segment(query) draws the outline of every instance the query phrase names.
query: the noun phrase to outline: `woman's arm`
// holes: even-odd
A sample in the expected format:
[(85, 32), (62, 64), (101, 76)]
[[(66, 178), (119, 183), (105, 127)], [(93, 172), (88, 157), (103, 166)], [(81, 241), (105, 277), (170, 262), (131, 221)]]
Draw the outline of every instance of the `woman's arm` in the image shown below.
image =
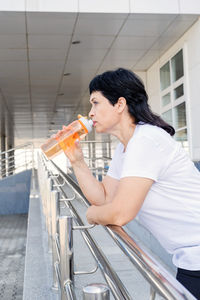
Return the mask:
[(115, 194), (119, 181), (108, 176), (106, 176), (102, 182), (99, 182), (92, 174), (84, 160), (83, 154), (79, 142), (77, 142), (73, 148), (69, 149), (65, 152), (66, 155), (69, 159), (73, 168), (76, 177), (80, 187), (83, 193), (90, 203), (97, 206), (102, 205), (112, 200)]
[(119, 186), (117, 191), (114, 197), (112, 202), (107, 203), (101, 206), (92, 206), (88, 209), (87, 214), (87, 219), (90, 224), (99, 224), (106, 225), (110, 224), (115, 225), (122, 226), (132, 220), (136, 216), (142, 205), (146, 196), (154, 181), (148, 178), (134, 177), (125, 177), (120, 180)]

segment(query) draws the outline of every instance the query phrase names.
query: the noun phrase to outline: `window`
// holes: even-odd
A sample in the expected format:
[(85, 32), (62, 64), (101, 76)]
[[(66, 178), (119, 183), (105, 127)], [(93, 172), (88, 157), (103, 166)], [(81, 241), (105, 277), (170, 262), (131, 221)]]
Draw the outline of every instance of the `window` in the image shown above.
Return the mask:
[(186, 150), (188, 150), (187, 129), (186, 114), (186, 110), (184, 88), (184, 70), (183, 53), (182, 49), (177, 53), (166, 63), (160, 68), (160, 78), (161, 100), (161, 110), (162, 118), (168, 123), (174, 127), (176, 131), (175, 139), (181, 143)]
[(165, 64), (160, 70), (161, 86), (161, 90), (163, 90), (167, 88), (169, 85), (170, 87), (170, 67), (169, 62)]

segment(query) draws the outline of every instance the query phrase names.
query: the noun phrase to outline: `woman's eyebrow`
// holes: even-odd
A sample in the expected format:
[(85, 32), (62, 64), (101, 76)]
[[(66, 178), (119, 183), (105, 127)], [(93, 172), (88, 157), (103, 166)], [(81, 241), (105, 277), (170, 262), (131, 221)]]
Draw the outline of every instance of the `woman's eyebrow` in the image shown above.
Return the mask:
[(94, 96), (91, 100), (90, 98), (90, 102), (92, 102), (96, 99), (95, 98)]

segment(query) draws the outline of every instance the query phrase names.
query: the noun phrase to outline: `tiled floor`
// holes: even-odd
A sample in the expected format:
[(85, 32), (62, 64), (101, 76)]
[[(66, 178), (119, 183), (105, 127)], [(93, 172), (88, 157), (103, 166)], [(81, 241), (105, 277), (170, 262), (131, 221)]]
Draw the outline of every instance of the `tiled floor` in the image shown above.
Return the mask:
[(6, 215), (0, 216), (0, 300), (22, 300), (23, 296), (24, 267), (25, 257), (26, 238), (27, 226), (27, 214), (22, 214), (18, 215)]

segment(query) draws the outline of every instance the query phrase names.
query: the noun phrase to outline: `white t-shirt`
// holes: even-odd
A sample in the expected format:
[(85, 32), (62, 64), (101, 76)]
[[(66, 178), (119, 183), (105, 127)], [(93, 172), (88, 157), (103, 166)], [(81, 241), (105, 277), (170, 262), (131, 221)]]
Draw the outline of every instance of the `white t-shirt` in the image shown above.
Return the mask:
[(200, 270), (200, 173), (196, 168), (183, 148), (165, 131), (159, 127), (147, 124), (137, 125), (133, 135), (128, 144), (124, 153), (124, 146), (120, 143), (117, 147), (107, 175), (117, 179), (132, 176), (151, 178), (154, 182), (148, 193), (142, 206), (138, 214), (139, 220), (144, 226), (148, 228), (166, 250), (173, 255), (173, 263), (178, 267), (189, 270)]

